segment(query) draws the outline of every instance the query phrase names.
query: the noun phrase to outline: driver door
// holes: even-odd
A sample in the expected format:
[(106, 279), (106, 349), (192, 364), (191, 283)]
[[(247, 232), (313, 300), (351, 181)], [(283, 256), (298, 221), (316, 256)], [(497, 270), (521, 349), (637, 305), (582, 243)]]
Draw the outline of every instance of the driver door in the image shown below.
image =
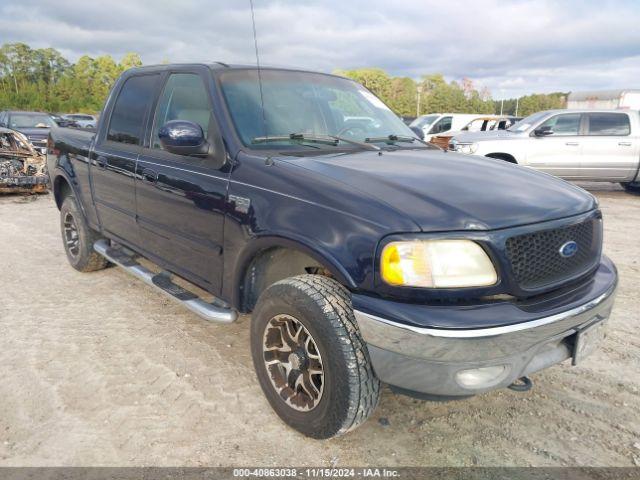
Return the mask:
[(527, 162), (529, 166), (547, 173), (567, 179), (575, 179), (580, 177), (581, 173), (582, 136), (580, 134), (583, 115), (579, 113), (562, 113), (551, 117), (535, 128), (539, 129), (546, 127), (550, 128), (552, 133), (544, 136), (536, 136), (533, 132), (528, 142), (527, 155)]
[(208, 142), (214, 142), (214, 137), (219, 136), (213, 112), (210, 94), (213, 83), (206, 70), (173, 70), (166, 76), (150, 125), (150, 134), (137, 162), (136, 179), (137, 220), (142, 243), (155, 262), (216, 294), (220, 290), (222, 278), (222, 257), (224, 208), (228, 181), (228, 173), (215, 166), (213, 159), (174, 154), (165, 150), (159, 140), (158, 133), (161, 127), (170, 120), (187, 120), (200, 125)]

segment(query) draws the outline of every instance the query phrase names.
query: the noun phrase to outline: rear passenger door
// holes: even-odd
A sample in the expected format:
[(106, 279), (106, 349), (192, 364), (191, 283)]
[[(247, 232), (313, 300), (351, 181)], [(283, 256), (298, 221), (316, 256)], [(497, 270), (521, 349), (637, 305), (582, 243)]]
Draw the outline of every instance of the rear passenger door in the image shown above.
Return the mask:
[(527, 141), (526, 156), (527, 165), (553, 175), (568, 179), (575, 179), (580, 177), (581, 171), (582, 136), (580, 134), (582, 117), (582, 113), (560, 113), (549, 118), (535, 128), (550, 127), (552, 134), (538, 137), (532, 133)]
[[(159, 129), (170, 120), (186, 120), (200, 124), (209, 144), (222, 145), (218, 128), (212, 113), (211, 92), (214, 87), (208, 68), (170, 71), (164, 78), (164, 84), (157, 102), (150, 127), (150, 134), (138, 160), (137, 169), (137, 205), (138, 223), (142, 242), (150, 257), (166, 268), (206, 288), (213, 293), (217, 293), (221, 287), (224, 209), (228, 182), (228, 171), (217, 167), (219, 163), (210, 158), (203, 158), (173, 154), (163, 149), (158, 136)], [(224, 155), (224, 151), (218, 151), (215, 156)]]
[(136, 218), (135, 185), (135, 168), (138, 155), (141, 149), (147, 116), (153, 99), (157, 93), (156, 87), (161, 75), (157, 73), (135, 75), (127, 77), (114, 94), (116, 100), (110, 103), (110, 111), (105, 112), (106, 127), (102, 128), (90, 157), (90, 174), (95, 206), (102, 229), (112, 238), (137, 245), (138, 241)]
[(640, 154), (640, 142), (637, 135), (632, 136), (629, 114), (622, 112), (599, 112), (587, 114), (586, 134), (583, 138), (582, 171), (583, 178), (592, 180), (619, 181), (629, 181), (633, 179), (636, 173)]

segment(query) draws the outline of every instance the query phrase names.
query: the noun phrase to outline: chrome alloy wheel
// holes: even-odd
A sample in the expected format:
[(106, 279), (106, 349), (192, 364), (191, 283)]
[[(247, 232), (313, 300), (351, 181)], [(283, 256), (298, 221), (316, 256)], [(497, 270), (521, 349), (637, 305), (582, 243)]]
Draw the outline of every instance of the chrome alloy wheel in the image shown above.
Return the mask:
[(306, 412), (314, 409), (321, 400), (324, 387), (324, 371), (321, 355), (313, 338), (302, 323), (290, 315), (281, 314), (271, 318), (266, 327), (263, 336), (263, 360), (273, 386), (280, 396), (289, 406), (298, 411)]
[(80, 243), (79, 234), (75, 219), (71, 213), (66, 213), (64, 218), (63, 225), (64, 238), (67, 250), (74, 258), (77, 257), (80, 251)]

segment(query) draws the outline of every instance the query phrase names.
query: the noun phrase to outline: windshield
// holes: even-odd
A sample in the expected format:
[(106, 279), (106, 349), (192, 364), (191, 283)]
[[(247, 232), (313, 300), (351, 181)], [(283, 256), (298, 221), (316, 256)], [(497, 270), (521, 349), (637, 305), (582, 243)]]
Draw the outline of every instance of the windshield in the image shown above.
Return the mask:
[(415, 127), (424, 128), (430, 125), (436, 121), (440, 116), (441, 115), (426, 115), (416, 118), (410, 125), (410, 126)]
[(43, 114), (13, 114), (10, 116), (9, 127), (14, 129), (27, 128), (41, 128), (53, 127), (54, 123), (50, 116)]
[[(260, 74), (262, 82), (262, 96), (264, 103), (264, 114), (261, 107), (261, 95), (257, 70), (236, 70), (223, 73), (220, 77), (222, 91), (238, 134), (245, 145), (254, 148), (276, 148), (297, 143), (305, 143), (305, 138), (335, 136), (359, 142), (376, 142), (382, 138), (386, 139), (390, 136), (415, 138), (413, 132), (380, 100), (362, 86), (350, 80), (322, 74), (275, 70), (262, 70)], [(264, 137), (285, 137), (267, 141)], [(328, 146), (315, 143), (316, 149)]]
[(524, 118), (507, 129), (508, 131), (517, 132), (523, 132), (527, 130), (547, 116), (549, 112), (538, 112)]

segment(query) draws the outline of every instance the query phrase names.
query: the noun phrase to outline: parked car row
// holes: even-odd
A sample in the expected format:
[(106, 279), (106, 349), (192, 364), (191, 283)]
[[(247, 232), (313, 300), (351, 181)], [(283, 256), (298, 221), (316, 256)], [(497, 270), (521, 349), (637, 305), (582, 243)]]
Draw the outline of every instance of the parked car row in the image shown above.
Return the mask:
[[(251, 313), (250, 348), (258, 380), (271, 406), (286, 423), (306, 435), (321, 439), (343, 434), (363, 423), (377, 407), (382, 382), (407, 395), (441, 400), (466, 397), (506, 386), (523, 391), (532, 387), (528, 375), (568, 359), (577, 365), (601, 342), (615, 296), (617, 277), (615, 265), (602, 253), (602, 214), (593, 195), (558, 178), (512, 164), (449, 151), (420, 140), (388, 107), (362, 85), (338, 76), (295, 70), (217, 65), (165, 65), (129, 69), (121, 75), (106, 103), (95, 133), (70, 129), (52, 129), (47, 160), (66, 255), (72, 267), (84, 273), (102, 269), (112, 262), (209, 321), (233, 323), (240, 313)], [(542, 143), (565, 127), (565, 120), (541, 127), (538, 116), (504, 130), (486, 131), (489, 120), (482, 119), (478, 135), (514, 136), (539, 130)], [(617, 129), (621, 119), (579, 116), (579, 134), (592, 128)], [(430, 118), (427, 136), (470, 127), (472, 117), (458, 123)], [(465, 143), (478, 149), (454, 147), (462, 153), (478, 153), (481, 137)], [(162, 273), (146, 267), (140, 256), (156, 264)], [(199, 298), (193, 285), (215, 298)], [(629, 134), (637, 127), (637, 118), (629, 119)], [(504, 119), (492, 119), (498, 129)]]
[(435, 137), (440, 137), (439, 141), (433, 142), (439, 145), (446, 140), (445, 147), (448, 142), (447, 137), (451, 137), (455, 133), (465, 131), (475, 132), (479, 131), (502, 130), (507, 128), (514, 124), (518, 119), (512, 116), (471, 114), (445, 113), (443, 114), (434, 114), (424, 115), (417, 118), (408, 125), (417, 133), (421, 131), (421, 138), (426, 141), (430, 141)]
[(10, 129), (24, 134), (35, 149), (42, 154), (46, 153), (46, 142), (50, 129), (54, 127), (79, 128), (91, 130), (96, 128), (97, 120), (96, 116), (85, 114), (61, 114), (26, 111), (2, 111), (0, 114), (0, 127)]

